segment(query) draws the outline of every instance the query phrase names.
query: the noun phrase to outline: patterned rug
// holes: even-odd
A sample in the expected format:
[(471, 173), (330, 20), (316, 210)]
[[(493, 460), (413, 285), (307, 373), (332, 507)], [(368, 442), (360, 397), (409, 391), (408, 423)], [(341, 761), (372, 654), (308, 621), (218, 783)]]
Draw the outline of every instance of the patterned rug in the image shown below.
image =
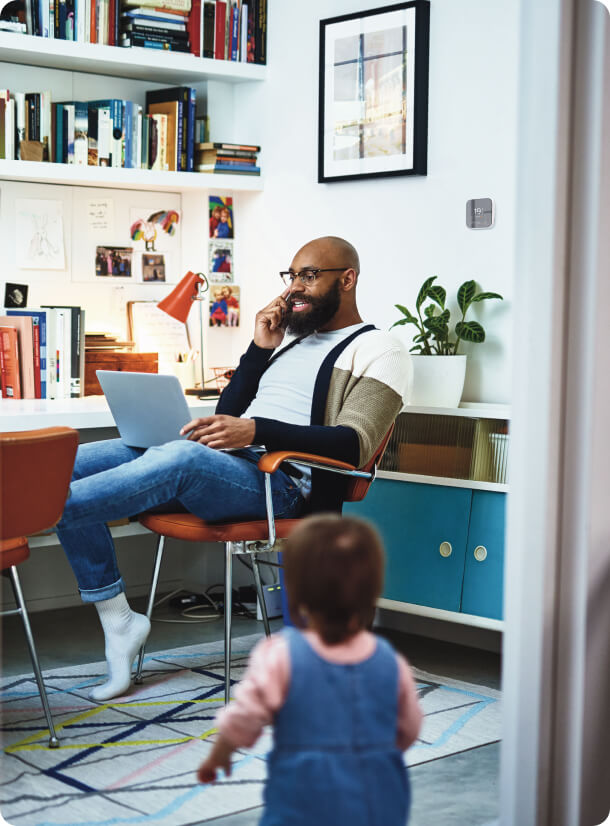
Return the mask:
[[(88, 687), (101, 681), (106, 671), (103, 663), (45, 671), (45, 679), (61, 748), (47, 749), (47, 732), (36, 685), (31, 675), (4, 678), (0, 683), (1, 747), (0, 813), (13, 826), (119, 826), (134, 824), (157, 826), (187, 826), (261, 805), (271, 733), (267, 731), (253, 749), (235, 754), (232, 777), (208, 787), (195, 783), (195, 769), (208, 751), (214, 736), (214, 712), (223, 702), (223, 641), (150, 654), (145, 661), (145, 682), (130, 693), (109, 703), (93, 704), (87, 697)], [(500, 736), (500, 705), (497, 691), (416, 671), (418, 690), (426, 718), (421, 738), (405, 755), (410, 766), (499, 740)], [(250, 649), (259, 638), (258, 634), (233, 640), (232, 675), (237, 681), (243, 673)]]

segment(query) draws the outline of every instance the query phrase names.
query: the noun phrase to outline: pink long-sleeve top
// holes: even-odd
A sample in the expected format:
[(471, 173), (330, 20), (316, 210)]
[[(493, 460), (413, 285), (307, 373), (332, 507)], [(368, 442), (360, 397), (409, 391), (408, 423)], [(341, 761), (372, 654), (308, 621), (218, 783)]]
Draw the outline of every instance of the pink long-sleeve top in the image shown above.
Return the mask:
[[(252, 746), (260, 735), (264, 727), (272, 722), (274, 715), (282, 706), (286, 698), (290, 682), (290, 660), (287, 642), (283, 635), (276, 634), (259, 642), (253, 649), (245, 675), (235, 690), (235, 701), (218, 712), (217, 723), (220, 733), (235, 748)], [(396, 654), (398, 666), (398, 706), (396, 743), (399, 749), (404, 750), (414, 742), (420, 730), (422, 718), (412, 671), (406, 660), (401, 655)], [(368, 631), (361, 631), (345, 642), (332, 646), (325, 643), (315, 631), (305, 630), (303, 635), (316, 653), (329, 662), (336, 664), (357, 664), (369, 658), (375, 651), (376, 637)]]

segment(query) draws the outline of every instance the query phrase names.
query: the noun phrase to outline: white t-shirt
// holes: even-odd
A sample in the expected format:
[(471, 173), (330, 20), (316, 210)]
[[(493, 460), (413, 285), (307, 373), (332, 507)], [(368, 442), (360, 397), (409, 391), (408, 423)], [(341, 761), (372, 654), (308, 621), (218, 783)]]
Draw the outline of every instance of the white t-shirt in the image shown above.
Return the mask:
[[(335, 331), (313, 333), (291, 348), (287, 353), (276, 359), (264, 373), (260, 381), (257, 394), (242, 416), (246, 418), (258, 417), (272, 419), (296, 425), (309, 425), (311, 421), (311, 408), (315, 382), (320, 368), (328, 353), (344, 339), (365, 325), (361, 322)], [(311, 487), (311, 471), (307, 468), (300, 468), (305, 476), (295, 480), (305, 498), (309, 495)]]

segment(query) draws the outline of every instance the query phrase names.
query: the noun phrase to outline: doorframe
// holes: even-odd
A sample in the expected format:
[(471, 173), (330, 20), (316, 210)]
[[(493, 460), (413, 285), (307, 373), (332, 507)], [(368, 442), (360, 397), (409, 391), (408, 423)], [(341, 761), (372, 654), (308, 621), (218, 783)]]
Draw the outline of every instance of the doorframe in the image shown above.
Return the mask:
[(603, 359), (597, 351), (601, 329), (589, 326), (599, 296), (602, 236), (610, 231), (598, 188), (604, 162), (600, 137), (604, 47), (609, 50), (604, 7), (590, 0), (521, 0), (516, 251), (513, 394), (511, 430), (511, 492), (508, 496), (503, 690), (504, 696), (503, 742), (501, 756), (501, 825), (509, 826), (573, 826), (581, 821), (584, 717), (586, 702), (587, 604), (590, 564), (591, 483), (597, 471), (591, 424), (607, 401), (597, 393)]

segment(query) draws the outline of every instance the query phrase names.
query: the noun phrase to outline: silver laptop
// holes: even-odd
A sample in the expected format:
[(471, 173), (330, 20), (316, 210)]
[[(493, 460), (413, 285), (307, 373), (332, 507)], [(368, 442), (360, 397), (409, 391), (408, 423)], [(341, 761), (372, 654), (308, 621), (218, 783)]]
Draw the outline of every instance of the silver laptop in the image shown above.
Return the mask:
[(193, 418), (189, 408), (181, 386), (176, 376), (151, 373), (97, 370), (96, 373), (122, 440), (129, 446), (147, 448), (185, 437), (180, 435), (180, 429)]

